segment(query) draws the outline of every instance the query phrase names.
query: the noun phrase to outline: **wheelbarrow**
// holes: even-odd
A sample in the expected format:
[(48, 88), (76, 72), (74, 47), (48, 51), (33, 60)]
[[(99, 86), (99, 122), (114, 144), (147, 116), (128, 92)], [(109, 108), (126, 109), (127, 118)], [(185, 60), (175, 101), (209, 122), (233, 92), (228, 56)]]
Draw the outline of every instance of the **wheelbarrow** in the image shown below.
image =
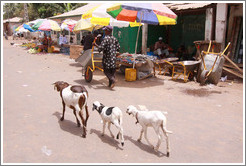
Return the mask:
[[(200, 64), (201, 60), (198, 61), (179, 61), (170, 63), (168, 64), (172, 65), (172, 79), (175, 80), (182, 75), (183, 75), (184, 79), (184, 82), (187, 82), (189, 78), (191, 80), (193, 78), (195, 69), (198, 68), (199, 64)], [(176, 77), (173, 76), (177, 75), (176, 76)]]
[[(94, 50), (94, 46), (93, 44), (92, 49), (87, 50), (79, 57), (74, 61), (81, 63), (79, 64), (81, 64), (83, 68), (82, 69), (82, 77), (83, 75), (86, 81), (87, 82), (91, 82), (93, 77), (93, 73), (96, 69), (96, 68), (100, 70), (100, 71), (104, 71), (103, 70), (101, 67), (95, 65), (95, 63), (102, 63), (102, 57), (101, 59), (99, 54), (96, 54), (96, 56)], [(95, 38), (93, 42), (94, 44), (97, 38)]]
[(200, 54), (202, 62), (200, 65), (198, 77), (199, 77), (200, 83), (201, 85), (205, 85), (208, 81), (209, 82), (216, 85), (219, 81), (222, 74), (223, 66), (223, 65), (225, 61), (224, 54), (225, 52), (228, 48), (230, 44), (229, 42), (228, 44), (222, 53), (214, 53), (212, 48), (212, 52), (209, 52), (211, 47), (211, 41), (210, 41), (208, 49), (206, 52), (204, 51)]
[[(173, 66), (171, 62), (177, 61), (179, 58), (173, 57), (169, 57), (171, 58), (159, 59), (161, 60), (156, 60), (154, 63), (158, 65), (159, 69), (159, 73), (157, 74), (162, 75), (166, 76), (165, 75), (168, 70), (171, 76), (172, 74), (172, 70)], [(162, 74), (161, 72), (163, 68), (164, 70), (164, 71)]]
[(96, 42), (97, 38), (95, 38), (93, 42), (93, 45), (91, 51), (91, 65), (87, 65), (85, 69), (85, 72), (84, 77), (86, 81), (87, 82), (91, 82), (93, 77), (93, 72), (94, 72), (96, 68), (103, 72), (104, 70), (100, 67), (95, 65), (96, 61), (98, 63), (102, 63), (102, 59), (94, 59), (94, 43)]

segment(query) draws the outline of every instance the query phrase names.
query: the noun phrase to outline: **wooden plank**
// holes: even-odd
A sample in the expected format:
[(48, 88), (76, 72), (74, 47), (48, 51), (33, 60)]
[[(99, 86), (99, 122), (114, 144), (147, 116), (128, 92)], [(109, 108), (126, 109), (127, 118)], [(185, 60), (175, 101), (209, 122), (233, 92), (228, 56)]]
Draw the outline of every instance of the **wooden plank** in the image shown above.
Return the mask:
[(227, 55), (226, 57), (226, 55), (222, 54), (225, 58), (225, 59), (231, 63), (239, 72), (243, 73), (243, 70), (238, 67), (237, 64), (234, 63), (228, 56), (230, 53), (230, 51)]
[[(224, 63), (224, 66), (229, 68), (236, 69), (235, 66), (231, 65), (233, 64), (228, 63)], [(239, 68), (242, 69), (243, 68), (243, 64), (240, 64), (236, 63)]]
[(223, 67), (223, 71), (224, 70), (234, 75), (243, 79), (243, 75), (241, 75), (241, 74), (234, 71), (225, 67)]
[(151, 73), (141, 78), (138, 79), (141, 80), (142, 80), (150, 76), (154, 75), (154, 73)]

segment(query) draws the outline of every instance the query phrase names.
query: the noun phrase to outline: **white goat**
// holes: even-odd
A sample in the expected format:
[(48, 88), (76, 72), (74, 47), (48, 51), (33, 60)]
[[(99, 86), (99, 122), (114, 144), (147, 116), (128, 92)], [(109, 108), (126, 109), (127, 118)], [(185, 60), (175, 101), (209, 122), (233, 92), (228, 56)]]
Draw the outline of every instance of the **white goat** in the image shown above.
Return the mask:
[(96, 109), (100, 115), (102, 119), (103, 123), (103, 127), (102, 136), (104, 136), (106, 123), (108, 123), (108, 129), (112, 137), (114, 138), (114, 135), (112, 133), (111, 128), (110, 130), (111, 123), (115, 125), (118, 128), (119, 132), (116, 138), (118, 139), (120, 134), (121, 141), (121, 145), (124, 146), (124, 138), (123, 134), (122, 119), (122, 111), (117, 107), (107, 107), (100, 103), (101, 102), (96, 101), (93, 103), (93, 107), (92, 110), (93, 112), (95, 108)]
[[(142, 126), (142, 130), (141, 130), (139, 139), (137, 140), (140, 142), (142, 138), (142, 134), (144, 133), (145, 138), (149, 145), (157, 151), (159, 149), (161, 142), (162, 134), (161, 136), (160, 127), (166, 137), (167, 153), (167, 157), (169, 157), (170, 150), (169, 146), (169, 142), (168, 133), (172, 133), (172, 132), (167, 130), (166, 127), (166, 118), (162, 111), (141, 111), (137, 110), (134, 106), (131, 105), (127, 107), (127, 109), (126, 114), (127, 112), (130, 116), (132, 114), (136, 119), (137, 120), (136, 124), (138, 123)], [(153, 127), (155, 131), (158, 136), (158, 141), (156, 147), (153, 146), (149, 141), (147, 137), (147, 128), (149, 127)]]
[[(82, 137), (86, 138), (86, 131), (87, 121), (89, 117), (87, 102), (88, 97), (88, 93), (84, 86), (76, 85), (70, 85), (66, 82), (60, 81), (58, 81), (54, 83), (54, 89), (55, 89), (59, 92), (62, 99), (63, 110), (63, 114), (60, 120), (62, 121), (64, 120), (65, 108), (67, 106), (73, 110), (74, 115), (75, 115), (78, 127), (82, 126), (81, 125), (80, 122), (77, 117), (77, 113), (78, 113), (82, 121), (83, 126), (83, 130)], [(83, 113), (82, 111), (85, 106), (86, 114), (86, 119), (83, 118)]]

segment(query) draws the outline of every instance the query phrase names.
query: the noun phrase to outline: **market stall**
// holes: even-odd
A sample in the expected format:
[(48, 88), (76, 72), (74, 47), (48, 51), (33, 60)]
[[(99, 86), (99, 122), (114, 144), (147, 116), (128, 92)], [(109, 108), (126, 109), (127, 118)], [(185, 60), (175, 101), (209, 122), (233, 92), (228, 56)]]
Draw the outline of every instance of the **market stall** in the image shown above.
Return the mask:
[[(124, 53), (117, 56), (117, 64), (119, 68), (122, 73), (125, 73), (126, 79), (126, 80), (135, 81), (137, 78), (138, 80), (142, 79), (155, 75), (155, 66), (154, 64), (156, 60), (156, 57), (154, 56), (145, 55), (141, 54), (134, 54)], [(134, 64), (135, 65), (136, 73), (136, 75), (129, 76), (127, 69), (128, 69), (130, 73), (132, 71), (128, 68), (133, 68)], [(129, 77), (136, 77), (134, 78), (127, 78)]]

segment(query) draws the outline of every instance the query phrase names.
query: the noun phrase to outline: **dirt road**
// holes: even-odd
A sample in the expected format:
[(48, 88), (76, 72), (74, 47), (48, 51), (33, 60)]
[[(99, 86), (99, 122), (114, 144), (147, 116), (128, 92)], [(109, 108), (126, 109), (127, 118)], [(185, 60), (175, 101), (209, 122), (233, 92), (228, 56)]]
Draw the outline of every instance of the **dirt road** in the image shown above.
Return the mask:
[[(243, 125), (243, 83), (239, 81), (233, 81), (220, 82), (217, 86), (209, 85), (201, 87), (197, 82), (172, 81), (170, 76), (157, 75), (157, 77), (133, 82), (126, 82), (121, 72), (117, 73), (117, 83), (113, 91), (107, 87), (107, 80), (101, 71), (95, 71), (92, 83), (86, 83), (81, 75), (81, 67), (66, 55), (56, 54), (30, 54), (23, 48), (10, 45), (10, 41), (3, 40), (3, 67), (3, 88), (2, 133), (3, 163), (130, 163), (230, 163), (243, 163)], [(158, 153), (154, 152), (143, 138), (142, 143), (137, 142), (141, 128), (139, 124), (135, 125), (135, 118), (125, 113), (127, 105), (144, 106), (150, 110), (158, 110), (167, 111), (167, 128), (173, 132), (170, 136), (170, 144), (171, 150), (170, 157), (166, 157), (166, 145), (164, 139)], [(58, 80), (62, 80), (74, 84), (83, 84), (89, 92), (89, 100), (88, 104), (90, 115), (88, 122), (88, 134), (86, 139), (81, 137), (82, 128), (78, 128), (72, 110), (67, 108), (64, 121), (59, 121), (62, 111), (62, 103), (59, 95), (51, 84)], [(120, 142), (111, 138), (107, 129), (104, 137), (101, 136), (102, 125), (98, 112), (92, 112), (92, 103), (97, 100), (108, 106), (117, 106), (123, 110), (123, 121), (125, 146), (121, 147)], [(149, 128), (148, 137), (152, 143), (156, 144), (157, 137), (152, 128)], [(116, 135), (116, 128), (112, 125), (112, 131)]]

